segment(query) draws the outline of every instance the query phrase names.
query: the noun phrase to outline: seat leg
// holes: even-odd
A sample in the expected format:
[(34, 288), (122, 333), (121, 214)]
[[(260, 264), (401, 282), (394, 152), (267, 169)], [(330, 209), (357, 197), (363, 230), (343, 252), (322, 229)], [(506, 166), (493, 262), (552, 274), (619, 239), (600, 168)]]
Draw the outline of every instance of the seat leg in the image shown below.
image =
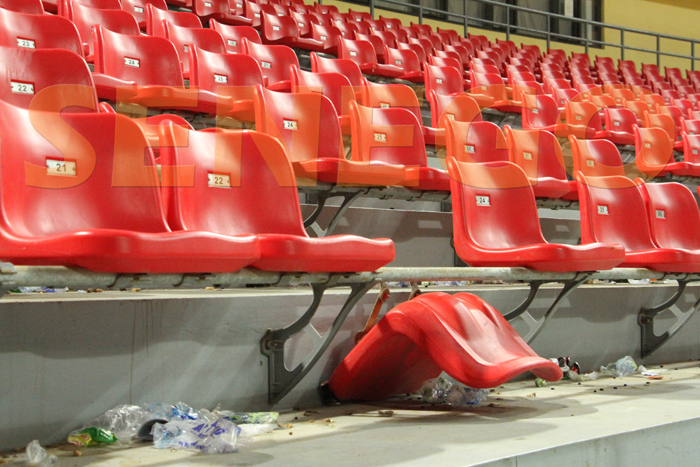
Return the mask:
[[(313, 298), (311, 305), (301, 317), (287, 327), (279, 329), (269, 329), (261, 340), (261, 351), (268, 359), (268, 398), (270, 405), (276, 404), (297, 385), (312, 368), (328, 347), (351, 311), (357, 303), (377, 282), (371, 281), (362, 283), (350, 284), (351, 292), (328, 331), (322, 337), (311, 323), (311, 321), (319, 307), (326, 290), (333, 287), (332, 283), (312, 284)], [(306, 332), (309, 337), (314, 341), (314, 348), (300, 364), (290, 371), (285, 366), (285, 343), (302, 331)]]
[[(649, 356), (660, 347), (681, 329), (700, 306), (700, 298), (685, 314), (674, 306), (684, 293), (688, 280), (678, 280), (678, 286), (674, 295), (663, 303), (654, 307), (648, 308), (642, 308), (639, 314), (638, 322), (641, 329), (641, 342), (642, 346), (641, 353), (642, 358)], [(667, 310), (671, 311), (676, 317), (676, 321), (670, 329), (660, 335), (654, 334), (654, 321), (657, 315)]]
[(533, 281), (529, 283), (529, 293), (525, 300), (517, 307), (511, 311), (507, 313), (503, 314), (504, 318), (509, 321), (521, 315), (525, 312), (532, 302), (536, 296), (540, 288), (544, 281)]
[(307, 222), (305, 221), (305, 227), (310, 228), (315, 233), (318, 238), (330, 236), (347, 210), (354, 201), (365, 194), (367, 190), (361, 190), (354, 192), (341, 194), (344, 200), (333, 218), (326, 228), (325, 230), (315, 221), (320, 213), (320, 211), (323, 207), (319, 201), (319, 207), (317, 210), (311, 217), (315, 216), (314, 221), (307, 226)]

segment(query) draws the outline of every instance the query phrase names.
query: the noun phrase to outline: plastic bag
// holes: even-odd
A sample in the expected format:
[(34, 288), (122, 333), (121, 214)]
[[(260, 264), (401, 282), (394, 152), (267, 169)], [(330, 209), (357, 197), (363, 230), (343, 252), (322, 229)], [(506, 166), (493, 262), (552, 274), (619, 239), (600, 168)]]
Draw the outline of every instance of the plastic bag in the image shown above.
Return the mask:
[(83, 427), (95, 427), (113, 433), (120, 442), (130, 442), (132, 438), (136, 435), (140, 427), (149, 420), (156, 418), (154, 414), (150, 410), (134, 405), (121, 405), (107, 411), (102, 415), (86, 423)]
[(27, 445), (26, 450), (29, 465), (37, 465), (40, 467), (52, 467), (56, 465), (59, 459), (54, 454), (48, 455), (46, 451), (37, 440), (34, 440)]
[(637, 370), (637, 365), (631, 356), (626, 356), (613, 363), (610, 363), (606, 366), (601, 366), (599, 373), (615, 377), (624, 377), (629, 375), (633, 373)]
[(233, 423), (223, 418), (210, 423), (202, 421), (184, 420), (173, 420), (165, 424), (155, 424), (153, 430), (153, 434), (155, 447), (159, 449), (176, 449), (197, 450), (206, 454), (214, 454), (235, 453), (241, 448), (247, 445), (250, 441), (247, 435), (242, 433), (241, 429)]
[(220, 417), (235, 423), (239, 425), (244, 424), (272, 424), (276, 423), (279, 415), (277, 412), (235, 412), (215, 409), (214, 413)]

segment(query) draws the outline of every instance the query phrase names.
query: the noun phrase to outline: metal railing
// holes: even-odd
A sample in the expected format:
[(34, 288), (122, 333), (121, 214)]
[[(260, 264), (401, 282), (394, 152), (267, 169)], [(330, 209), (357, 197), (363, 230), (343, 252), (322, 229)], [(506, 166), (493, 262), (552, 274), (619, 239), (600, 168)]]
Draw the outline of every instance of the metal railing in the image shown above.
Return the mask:
[[(509, 40), (514, 31), (533, 33), (546, 36), (547, 48), (550, 48), (551, 42), (558, 39), (576, 40), (581, 42), (587, 54), (590, 46), (605, 46), (619, 48), (621, 59), (625, 60), (625, 51), (634, 51), (656, 55), (656, 63), (660, 68), (662, 56), (671, 57), (690, 60), (691, 69), (695, 71), (695, 61), (699, 59), (695, 54), (696, 43), (700, 42), (694, 39), (657, 33), (558, 14), (490, 0), (463, 0), (464, 14), (432, 8), (423, 5), (424, 0), (418, 0), (418, 4), (409, 3), (397, 0), (368, 0), (371, 14), (374, 19), (374, 12), (377, 7), (376, 3), (391, 4), (418, 11), (418, 23), (422, 25), (425, 13), (439, 14), (462, 19), (464, 28), (464, 36), (467, 36), (470, 24), (489, 25), (505, 29), (506, 39)], [(469, 2), (475, 2), (505, 9), (506, 13), (506, 22), (495, 21), (481, 18), (467, 16)], [(513, 11), (533, 14), (546, 17), (547, 31), (512, 24), (511, 20)], [(553, 18), (583, 25), (584, 36), (580, 37), (551, 31)], [(656, 38), (656, 49), (649, 49), (625, 45), (625, 33), (635, 34)], [(690, 44), (691, 55), (687, 55), (661, 51), (661, 38)], [(620, 35), (619, 43), (608, 42), (604, 40), (597, 40), (590, 37), (591, 33), (589, 26), (600, 27), (602, 31), (609, 30), (619, 31)]]

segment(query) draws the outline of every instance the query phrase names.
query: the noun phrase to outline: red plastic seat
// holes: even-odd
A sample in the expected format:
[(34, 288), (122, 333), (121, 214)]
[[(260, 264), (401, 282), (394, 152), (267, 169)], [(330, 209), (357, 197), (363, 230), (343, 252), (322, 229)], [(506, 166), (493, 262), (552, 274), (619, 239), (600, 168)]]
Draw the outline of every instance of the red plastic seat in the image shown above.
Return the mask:
[[(424, 63), (425, 83), (426, 92), (433, 89), (437, 94), (454, 96), (464, 93), (464, 81), (461, 77), (461, 73), (453, 67), (438, 67)], [(474, 99), (482, 108), (487, 108), (492, 107), (495, 101), (493, 97), (480, 94), (470, 94), (470, 97)]]
[(349, 80), (344, 76), (338, 73), (314, 73), (301, 70), (293, 65), (291, 69), (291, 78), (292, 92), (298, 93), (301, 92), (317, 92), (327, 97), (333, 105), (339, 120), (343, 134), (350, 134), (349, 102), (356, 99), (355, 91)]
[(291, 91), (290, 71), (290, 66), (294, 65), (299, 67), (299, 63), (296, 55), (292, 49), (286, 46), (280, 45), (263, 45), (251, 42), (244, 38), (243, 41), (243, 53), (251, 56), (257, 60), (261, 67), (263, 75), (268, 81), (268, 88), (277, 91)]
[(455, 250), (462, 260), (474, 267), (524, 267), (537, 270), (558, 272), (573, 271), (590, 271), (610, 269), (620, 264), (624, 259), (624, 249), (618, 245), (598, 243), (587, 245), (550, 244), (544, 239), (540, 226), (535, 199), (529, 180), (521, 168), (509, 162), (494, 162), (479, 164), (458, 161), (448, 153), (447, 163), (452, 185), (453, 223)]
[(523, 372), (529, 371), (546, 380), (557, 381), (563, 376), (556, 363), (540, 357), (528, 346), (497, 310), (480, 298), (466, 293), (451, 295), (443, 293), (429, 293), (400, 304), (386, 314), (366, 335), (333, 372), (329, 380), (329, 389), (340, 400), (378, 400), (418, 391), (425, 380), (438, 377), (443, 371), (458, 381), (470, 387), (481, 388), (497, 387)]
[[(394, 243), (388, 239), (372, 240), (350, 235), (339, 235), (321, 238), (309, 238), (304, 229), (294, 174), (282, 144), (270, 136), (253, 132), (228, 131), (214, 129), (195, 132), (172, 126), (164, 138), (168, 147), (160, 151), (163, 164), (194, 167), (194, 183), (187, 187), (182, 183), (170, 183), (173, 187), (165, 187), (168, 210), (168, 223), (173, 230), (205, 230), (225, 235), (240, 235), (257, 234), (261, 251), (260, 259), (252, 263), (253, 267), (263, 270), (305, 272), (335, 272), (372, 271), (394, 260)], [(208, 181), (219, 175), (228, 179), (231, 188), (214, 186)], [(175, 141), (189, 141), (187, 146), (178, 146)], [(322, 96), (312, 95), (322, 100)]]
[(689, 135), (696, 135), (700, 134), (700, 120), (683, 119), (681, 122), (681, 131), (686, 133)]
[(372, 108), (359, 105), (355, 102), (350, 102), (352, 137), (352, 160), (357, 161), (381, 161), (389, 164), (406, 166), (407, 175), (403, 186), (429, 191), (449, 191), (449, 177), (446, 171), (429, 167), (420, 123), (411, 111), (400, 108)]
[[(677, 134), (680, 138), (680, 132), (671, 116), (664, 114), (645, 112), (643, 121), (644, 125), (642, 126), (649, 128), (661, 128), (665, 130), (669, 138), (673, 143), (674, 150), (678, 151), (682, 151), (683, 147), (683, 142), (677, 139)], [(681, 119), (681, 129), (683, 122), (684, 119)]]
[(238, 54), (242, 54), (242, 39), (246, 38), (250, 41), (260, 44), (261, 42), (260, 36), (254, 28), (247, 26), (232, 26), (220, 23), (212, 19), (210, 22), (210, 28), (220, 33), (226, 42), (226, 48), (229, 53)]
[(147, 16), (147, 34), (150, 36), (165, 37), (165, 30), (163, 25), (163, 21), (167, 21), (171, 24), (182, 27), (195, 28), (202, 28), (202, 24), (199, 17), (191, 13), (165, 10), (159, 8), (152, 4), (146, 6)]
[(622, 106), (632, 111), (640, 123), (644, 118), (645, 112), (649, 112), (651, 109), (649, 105), (646, 102), (637, 100), (630, 100), (622, 99)]
[(421, 71), (421, 63), (419, 60), (418, 56), (414, 51), (406, 49), (396, 49), (384, 46), (385, 64), (392, 65), (402, 69), (403, 73), (395, 79), (398, 79), (418, 83), (422, 83), (424, 79), (423, 71)]
[(456, 96), (445, 95), (441, 95), (432, 90), (426, 91), (426, 97), (430, 105), (431, 113), (431, 125), (433, 128), (444, 129), (446, 125), (445, 122), (446, 119), (462, 122), (470, 123), (474, 121), (482, 121), (481, 111), (478, 103), (467, 94), (463, 93)]
[(468, 122), (462, 122), (455, 120), (446, 122), (446, 136), (447, 154), (461, 162), (474, 163), (503, 162), (508, 162), (509, 158), (507, 144), (502, 130), (495, 123), (482, 121)]
[(574, 172), (580, 171), (587, 177), (625, 176), (625, 171), (618, 148), (612, 142), (603, 139), (599, 140), (579, 140), (574, 136), (570, 136), (569, 140), (571, 144)]
[(326, 46), (324, 42), (311, 38), (304, 38), (300, 37), (297, 25), (293, 18), (289, 16), (282, 17), (262, 12), (261, 32), (262, 42), (265, 44), (282, 45), (295, 48), (321, 52), (326, 52)]
[(43, 15), (45, 12), (41, 0), (0, 0), (0, 8), (7, 10), (28, 14), (39, 15)]
[(15, 47), (35, 49), (66, 49), (83, 57), (83, 49), (79, 34), (75, 26), (68, 19), (54, 15), (39, 15), (20, 13), (0, 8), (0, 46), (7, 47)]
[(647, 208), (639, 186), (642, 180), (633, 181), (623, 177), (586, 177), (578, 171), (576, 177), (579, 189), (582, 243), (603, 242), (622, 245), (625, 249), (625, 260), (620, 267), (645, 268), (668, 272), (694, 272), (700, 268), (700, 255), (686, 250), (659, 248), (653, 241)]
[(438, 137), (438, 132), (441, 136), (439, 138), (444, 141), (444, 131), (440, 131), (432, 127), (426, 127), (422, 125), (421, 106), (413, 89), (408, 86), (401, 84), (378, 84), (367, 82), (363, 89), (363, 97), (362, 101), (364, 106), (376, 108), (403, 108), (412, 112), (421, 125), (421, 130), (426, 144), (435, 145)]
[(682, 133), (682, 140), (684, 147), (683, 151), (684, 155), (684, 161), (689, 162), (695, 164), (700, 164), (700, 134), (690, 135), (686, 133)]
[(605, 130), (596, 133), (596, 138), (607, 139), (618, 145), (634, 145), (634, 140), (633, 127), (638, 124), (637, 116), (629, 109), (617, 107), (610, 108), (606, 106), (603, 110), (605, 121)]
[(542, 130), (550, 132), (559, 137), (567, 137), (571, 134), (581, 138), (591, 138), (595, 137), (595, 130), (584, 125), (574, 125), (567, 123), (560, 123), (560, 111), (554, 99), (546, 95), (523, 95), (522, 122), (523, 129)]
[[(190, 78), (190, 88), (198, 88), (200, 103), (204, 101), (213, 103), (218, 105), (217, 115), (221, 117), (231, 117), (241, 121), (251, 122), (255, 120), (254, 103), (254, 86), (263, 84), (263, 76), (258, 62), (248, 55), (209, 52), (194, 46), (189, 50)], [(222, 95), (229, 99), (223, 99)]]
[(346, 160), (344, 152), (340, 127), (333, 104), (326, 97), (313, 93), (280, 93), (257, 87), (256, 96), (256, 129), (279, 139), (284, 145), (297, 177), (304, 180), (305, 185), (314, 184), (318, 181), (343, 185), (388, 186), (401, 184), (406, 178), (406, 168), (399, 164), (389, 164), (372, 161)]
[(360, 68), (354, 61), (342, 59), (333, 59), (321, 57), (312, 52), (310, 55), (312, 71), (315, 73), (337, 73), (341, 74), (347, 78), (355, 89), (357, 97), (361, 99), (361, 92), (364, 85), (364, 80)]
[(332, 55), (337, 55), (338, 40), (342, 35), (340, 29), (334, 26), (319, 25), (312, 23), (311, 26), (311, 37), (314, 39), (323, 43), (325, 53)]
[(245, 16), (233, 13), (228, 0), (192, 0), (192, 13), (198, 16), (204, 23), (213, 19), (222, 23), (235, 26), (252, 26), (253, 21)]
[(362, 72), (366, 74), (375, 75), (391, 78), (397, 78), (405, 74), (403, 68), (387, 64), (379, 64), (375, 50), (371, 43), (366, 41), (356, 41), (343, 38), (339, 38), (338, 57), (341, 59), (347, 59), (357, 63)]
[(72, 12), (72, 20), (79, 32), (83, 45), (88, 63), (94, 63), (94, 50), (93, 29), (95, 25), (101, 25), (102, 28), (122, 34), (131, 35), (141, 35), (139, 26), (135, 18), (126, 11), (105, 9), (97, 9), (84, 6), (78, 1), (69, 0), (69, 4)]
[(140, 29), (145, 32), (147, 29), (147, 6), (151, 4), (162, 10), (167, 10), (167, 5), (165, 0), (121, 0), (123, 10), (131, 14), (136, 19)]
[(401, 20), (397, 18), (390, 18), (384, 17), (380, 15), (379, 18), (385, 23), (385, 27), (390, 30), (396, 30), (401, 28), (402, 26)]
[[(179, 273), (232, 272), (251, 263), (261, 256), (258, 241), (253, 235), (234, 237), (196, 231), (184, 233), (171, 233), (164, 215), (156, 164), (143, 132), (135, 122), (121, 115), (95, 112), (97, 104), (88, 67), (82, 58), (72, 52), (61, 50), (37, 50), (0, 48), (0, 65), (3, 81), (0, 85), (0, 128), (13, 128), (3, 132), (0, 151), (3, 169), (0, 184), (4, 215), (0, 224), (0, 256), (16, 264), (62, 265), (80, 267), (95, 271), (125, 273)], [(32, 92), (12, 92), (10, 83), (32, 82)], [(71, 172), (71, 161), (75, 176), (49, 172), (51, 161)], [(64, 112), (59, 116), (60, 107), (84, 107), (88, 112)], [(34, 109), (45, 108), (46, 112), (29, 116), (30, 104)], [(57, 75), (68, 88), (56, 88)], [(39, 95), (46, 96), (38, 103)]]
[(517, 113), (521, 113), (521, 102), (508, 99), (507, 90), (500, 75), (492, 74), (480, 74), (470, 70), (471, 80), (471, 94), (474, 96), (480, 95), (492, 98), (494, 102), (491, 108), (504, 112)]
[(226, 43), (220, 33), (212, 29), (194, 28), (181, 27), (171, 24), (166, 21), (164, 25), (166, 39), (173, 43), (177, 52), (182, 68), (184, 78), (188, 80), (190, 75), (189, 62), (189, 47), (196, 46), (202, 50), (210, 52), (223, 54), (227, 53)]
[(561, 147), (555, 135), (547, 131), (541, 130), (514, 130), (506, 124), (504, 131), (509, 151), (509, 159), (523, 170), (531, 183), (535, 197), (558, 199), (556, 198), (577, 199), (577, 191), (576, 182), (568, 181)]
[[(80, 0), (81, 5), (88, 8), (99, 9), (105, 9), (120, 10), (122, 9), (120, 0)], [(58, 0), (58, 14), (67, 18), (73, 21), (73, 7), (72, 9), (73, 0)]]
[(660, 128), (640, 128), (635, 125), (634, 130), (635, 149), (636, 155), (635, 162), (639, 170), (649, 178), (662, 177), (669, 173), (673, 175), (682, 176), (700, 177), (700, 165), (696, 165), (688, 162), (675, 162), (673, 152), (673, 143), (664, 129)]

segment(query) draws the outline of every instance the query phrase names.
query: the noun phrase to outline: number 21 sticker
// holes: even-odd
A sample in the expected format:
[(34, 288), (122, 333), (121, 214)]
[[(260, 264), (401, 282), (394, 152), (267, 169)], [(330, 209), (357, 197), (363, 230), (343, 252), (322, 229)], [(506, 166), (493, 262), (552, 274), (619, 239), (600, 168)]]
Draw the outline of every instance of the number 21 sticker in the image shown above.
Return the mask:
[(46, 159), (47, 173), (48, 175), (71, 176), (77, 176), (77, 167), (75, 162), (71, 161), (65, 161)]

